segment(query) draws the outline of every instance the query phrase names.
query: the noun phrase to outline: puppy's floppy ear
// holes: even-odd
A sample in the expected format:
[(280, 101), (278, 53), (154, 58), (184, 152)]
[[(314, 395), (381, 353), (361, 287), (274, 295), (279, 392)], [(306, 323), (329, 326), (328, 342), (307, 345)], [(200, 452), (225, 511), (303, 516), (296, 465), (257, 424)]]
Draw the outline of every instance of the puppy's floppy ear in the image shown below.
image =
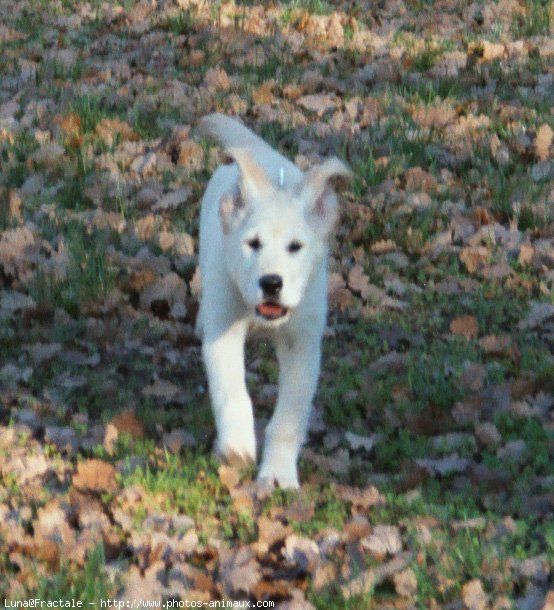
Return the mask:
[(248, 208), (255, 202), (265, 197), (275, 189), (263, 169), (256, 163), (252, 156), (247, 150), (238, 148), (229, 148), (225, 151), (237, 164), (239, 171), (239, 178), (235, 189), (221, 198), (220, 203), (220, 216), (222, 220), (224, 231), (228, 232), (235, 223), (243, 218)]
[(346, 164), (337, 158), (333, 157), (325, 161), (320, 165), (309, 170), (305, 175), (302, 185), (302, 194), (306, 207), (306, 216), (319, 233), (328, 234), (336, 221), (337, 211), (337, 198), (329, 182), (333, 178), (351, 179), (352, 173)]
[(248, 150), (241, 148), (229, 148), (225, 150), (233, 159), (237, 164), (240, 172), (239, 185), (241, 192), (245, 199), (258, 200), (265, 198), (274, 190), (273, 186), (267, 175), (260, 165), (255, 160)]

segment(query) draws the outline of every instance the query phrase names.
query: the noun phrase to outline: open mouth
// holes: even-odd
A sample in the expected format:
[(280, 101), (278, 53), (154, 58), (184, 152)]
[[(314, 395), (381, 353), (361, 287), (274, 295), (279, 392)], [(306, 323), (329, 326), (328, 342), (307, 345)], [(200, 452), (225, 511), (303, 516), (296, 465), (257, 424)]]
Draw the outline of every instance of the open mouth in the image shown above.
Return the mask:
[(270, 321), (279, 319), (285, 316), (288, 312), (288, 308), (284, 307), (278, 303), (268, 302), (264, 302), (256, 307), (256, 313), (265, 319)]

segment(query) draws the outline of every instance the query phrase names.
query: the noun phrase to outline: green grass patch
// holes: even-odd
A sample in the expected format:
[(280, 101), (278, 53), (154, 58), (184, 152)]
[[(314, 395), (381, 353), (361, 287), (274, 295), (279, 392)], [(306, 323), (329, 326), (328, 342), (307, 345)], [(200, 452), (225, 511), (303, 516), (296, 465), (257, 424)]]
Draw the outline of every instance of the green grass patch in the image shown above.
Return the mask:
[(552, 15), (552, 0), (526, 0), (523, 4), (523, 13), (519, 13), (515, 15), (512, 25), (513, 34), (518, 38), (535, 36), (548, 36), (550, 32), (550, 27)]
[(66, 564), (62, 564), (61, 568), (57, 573), (47, 576), (39, 576), (36, 586), (29, 589), (26, 593), (34, 598), (45, 600), (62, 600), (68, 602), (79, 600), (86, 606), (98, 604), (100, 600), (104, 600), (116, 593), (116, 587), (110, 582), (105, 569), (105, 559), (103, 546), (99, 545), (89, 553), (84, 567), (77, 570)]

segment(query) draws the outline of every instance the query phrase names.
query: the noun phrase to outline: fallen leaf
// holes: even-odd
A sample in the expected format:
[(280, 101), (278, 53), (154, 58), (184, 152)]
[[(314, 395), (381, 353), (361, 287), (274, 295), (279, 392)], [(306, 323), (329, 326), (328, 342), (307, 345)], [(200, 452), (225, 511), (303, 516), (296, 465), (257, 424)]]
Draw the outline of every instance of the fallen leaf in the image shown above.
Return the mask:
[(495, 357), (502, 356), (510, 356), (512, 352), (512, 338), (508, 335), (496, 336), (498, 335), (488, 335), (479, 339), (479, 345), (486, 355)]
[(518, 255), (518, 262), (522, 265), (530, 265), (532, 261), (535, 254), (535, 250), (532, 244), (528, 243), (523, 243), (520, 247)]
[(168, 594), (169, 592), (163, 583), (165, 579), (165, 565), (163, 561), (158, 561), (151, 565), (142, 574), (137, 566), (131, 565), (130, 569), (124, 577), (124, 585), (123, 590), (117, 597), (117, 601), (130, 607), (136, 599), (152, 602), (161, 602), (163, 596)]
[(473, 316), (469, 315), (465, 315), (453, 320), (450, 325), (450, 330), (454, 335), (463, 336), (467, 339), (472, 339), (478, 336), (478, 326), (477, 319)]
[(62, 146), (55, 142), (51, 142), (40, 145), (40, 148), (31, 155), (31, 159), (38, 165), (48, 168), (52, 168), (59, 164), (65, 155), (65, 150)]
[(299, 569), (305, 573), (312, 572), (319, 561), (319, 549), (316, 543), (312, 540), (308, 538), (302, 537), (293, 534), (287, 537), (283, 551), (283, 555), (285, 559), (296, 564)]
[(123, 433), (128, 435), (133, 439), (140, 439), (144, 437), (144, 425), (137, 417), (135, 413), (131, 411), (125, 411), (116, 415), (110, 420), (109, 424), (113, 425), (120, 434)]
[(361, 540), (360, 544), (363, 549), (370, 552), (378, 558), (383, 558), (387, 555), (395, 555), (402, 550), (402, 543), (398, 527), (389, 525), (377, 525), (372, 533)]
[(551, 127), (545, 122), (538, 130), (536, 135), (535, 142), (535, 152), (537, 156), (540, 160), (545, 160), (549, 157), (549, 153), (550, 147), (553, 141), (554, 133)]
[(191, 189), (188, 187), (181, 187), (181, 188), (166, 194), (151, 207), (154, 212), (158, 212), (176, 209), (178, 207), (184, 204), (189, 198), (191, 194)]
[(320, 117), (321, 117), (328, 112), (335, 110), (337, 106), (334, 96), (327, 94), (314, 94), (303, 96), (296, 100), (296, 103), (305, 109), (315, 113)]
[(465, 266), (469, 273), (474, 273), (482, 269), (488, 261), (489, 257), (489, 252), (487, 248), (483, 246), (470, 246), (462, 248), (459, 255), (460, 260)]
[(225, 70), (221, 68), (216, 67), (208, 69), (204, 78), (204, 84), (209, 91), (213, 92), (218, 91), (222, 91), (224, 92), (230, 90), (230, 81), (228, 76)]
[(411, 568), (406, 569), (393, 575), (393, 582), (397, 594), (403, 597), (412, 597), (417, 594), (418, 588), (417, 578), (414, 572)]
[(356, 264), (350, 271), (348, 275), (348, 287), (355, 292), (360, 294), (363, 300), (367, 300), (371, 292), (369, 279), (363, 268), (360, 264)]
[(218, 576), (224, 593), (228, 598), (235, 598), (240, 594), (249, 594), (261, 578), (261, 574), (260, 567), (251, 549), (247, 547), (242, 547), (237, 549), (230, 549), (222, 548), (220, 552)]
[(500, 433), (496, 427), (492, 422), (481, 422), (475, 426), (475, 434), (478, 439), (481, 443), (487, 447), (495, 447), (499, 445), (502, 441), (502, 437)]
[(483, 588), (481, 580), (477, 579), (473, 579), (462, 586), (462, 599), (468, 610), (486, 610), (487, 606), (488, 598)]
[(223, 464), (218, 467), (218, 474), (221, 482), (226, 489), (230, 491), (237, 487), (240, 480), (240, 476), (237, 468), (227, 465)]
[(83, 136), (81, 130), (81, 118), (77, 113), (71, 112), (59, 119), (59, 126), (70, 147), (77, 148), (83, 143)]
[(257, 520), (258, 530), (258, 541), (270, 548), (277, 543), (282, 543), (292, 532), (292, 527), (289, 525), (285, 525), (279, 520), (262, 516)]
[(142, 393), (144, 396), (162, 399), (165, 401), (171, 401), (178, 395), (180, 391), (179, 387), (171, 382), (158, 378), (150, 385), (143, 388)]
[(115, 468), (110, 464), (104, 461), (96, 459), (90, 459), (83, 462), (78, 463), (76, 472), (73, 476), (73, 485), (77, 490), (90, 491), (99, 493), (104, 492), (112, 492), (117, 489), (117, 485), (115, 477)]
[(338, 485), (335, 490), (337, 497), (346, 502), (350, 502), (352, 505), (352, 512), (354, 513), (359, 511), (366, 512), (369, 508), (373, 506), (386, 504), (386, 498), (379, 492), (377, 488), (371, 485), (363, 489), (342, 485)]
[(419, 458), (415, 460), (416, 464), (427, 470), (432, 475), (439, 474), (443, 476), (447, 476), (454, 473), (465, 472), (472, 463), (469, 459), (459, 457), (455, 452), (454, 454), (440, 458)]
[(119, 119), (105, 118), (98, 122), (95, 128), (95, 131), (98, 136), (106, 145), (111, 147), (114, 143), (116, 136), (120, 136), (123, 141), (137, 141), (139, 138), (127, 122)]
[(545, 322), (554, 316), (554, 304), (546, 302), (538, 302), (534, 301), (530, 303), (530, 310), (526, 318), (517, 325), (520, 330), (529, 330), (540, 326)]
[(411, 560), (411, 553), (404, 553), (392, 559), (388, 562), (367, 570), (354, 578), (347, 583), (341, 586), (341, 592), (346, 599), (353, 597), (365, 595), (373, 591), (379, 585), (394, 574), (403, 570), (407, 567)]
[(345, 438), (349, 445), (352, 450), (356, 451), (361, 449), (367, 452), (371, 452), (374, 446), (377, 439), (376, 434), (370, 437), (362, 436), (356, 434), (349, 431), (345, 432)]

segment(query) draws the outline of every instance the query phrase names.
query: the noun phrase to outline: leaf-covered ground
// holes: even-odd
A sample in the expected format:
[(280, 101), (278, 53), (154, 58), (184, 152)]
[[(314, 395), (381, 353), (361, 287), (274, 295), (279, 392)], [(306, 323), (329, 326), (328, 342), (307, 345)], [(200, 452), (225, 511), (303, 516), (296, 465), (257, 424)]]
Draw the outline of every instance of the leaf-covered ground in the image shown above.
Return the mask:
[[(432, 0), (247, 2), (0, 0), (0, 600), (79, 599), (99, 605), (101, 599), (273, 601), (280, 609), (389, 608), (493, 610), (551, 610), (554, 549), (554, 159), (554, 16), (551, 0)], [(332, 247), (329, 325), (313, 424), (300, 464), (302, 485), (300, 492), (264, 491), (254, 486), (255, 469), (237, 472), (210, 457), (214, 432), (194, 324), (199, 288), (196, 259), (199, 199), (221, 153), (193, 132), (199, 118), (212, 110), (236, 115), (304, 169), (333, 153), (346, 159), (356, 176), (343, 197), (341, 221)], [(262, 431), (276, 397), (276, 366), (268, 344), (252, 344), (247, 355), (248, 380)]]

